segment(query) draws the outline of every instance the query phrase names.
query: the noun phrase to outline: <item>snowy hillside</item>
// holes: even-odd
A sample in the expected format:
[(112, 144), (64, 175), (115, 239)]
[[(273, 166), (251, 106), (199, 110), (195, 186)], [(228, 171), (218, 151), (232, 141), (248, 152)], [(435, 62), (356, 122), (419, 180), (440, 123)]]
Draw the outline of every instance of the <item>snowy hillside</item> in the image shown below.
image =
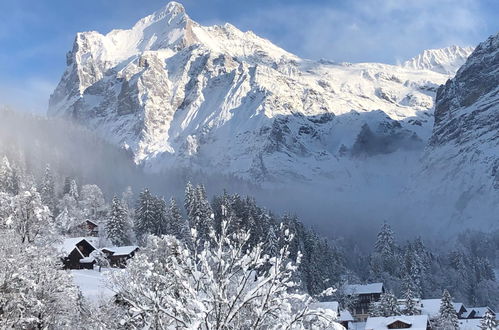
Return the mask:
[(242, 32), (230, 24), (206, 27), (191, 20), (180, 4), (172, 2), (164, 8), (141, 20), (128, 30), (114, 30), (105, 35), (95, 32), (78, 33), (73, 49), (67, 56), (67, 69), (50, 100), (49, 115), (71, 118), (96, 131), (106, 139), (133, 152), (136, 161), (152, 171), (160, 171), (175, 167), (230, 173), (260, 183), (321, 180), (325, 177), (343, 177), (353, 158), (390, 154), (397, 150), (421, 150), (431, 133), (433, 101), (437, 87), (449, 78), (447, 74), (414, 68), (372, 63), (361, 64), (317, 62), (301, 59), (250, 32)]
[(410, 69), (430, 70), (438, 73), (454, 75), (461, 66), (465, 63), (467, 59), (473, 51), (473, 47), (450, 46), (445, 48), (424, 50), (421, 54), (403, 63), (402, 67)]

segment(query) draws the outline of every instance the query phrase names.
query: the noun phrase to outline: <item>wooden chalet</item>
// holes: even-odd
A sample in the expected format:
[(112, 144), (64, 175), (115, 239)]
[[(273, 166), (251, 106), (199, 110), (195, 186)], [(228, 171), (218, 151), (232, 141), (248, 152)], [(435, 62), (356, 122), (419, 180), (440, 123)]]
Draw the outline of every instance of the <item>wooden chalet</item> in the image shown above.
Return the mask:
[(89, 255), (96, 249), (89, 239), (82, 237), (78, 237), (76, 238), (70, 238), (64, 239), (63, 244), (56, 246), (57, 250), (61, 253), (61, 258), (64, 265), (64, 269), (92, 269), (95, 262)]
[(90, 220), (86, 220), (78, 226), (85, 234), (86, 235), (93, 237), (98, 237), (99, 232), (99, 228), (98, 224)]
[(369, 315), (369, 306), (372, 302), (376, 302), (380, 301), (381, 294), (385, 292), (383, 283), (372, 283), (368, 284), (361, 284), (347, 285), (345, 288), (345, 294), (353, 298), (354, 298), (354, 304), (352, 307), (353, 317), (358, 321), (365, 321)]
[(102, 248), (101, 251), (106, 254), (106, 255), (109, 260), (111, 267), (121, 268), (125, 267), (128, 260), (134, 257), (135, 253), (139, 250), (139, 246), (135, 246), (131, 246), (109, 247)]

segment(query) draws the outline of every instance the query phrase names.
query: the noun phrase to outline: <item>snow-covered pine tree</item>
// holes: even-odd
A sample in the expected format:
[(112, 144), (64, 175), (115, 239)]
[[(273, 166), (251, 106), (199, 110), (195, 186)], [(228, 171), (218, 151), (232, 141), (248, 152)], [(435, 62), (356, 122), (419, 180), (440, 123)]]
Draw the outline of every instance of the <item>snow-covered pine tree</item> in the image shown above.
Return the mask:
[(168, 227), (167, 210), (167, 206), (165, 200), (161, 197), (153, 197), (155, 206), (154, 209), (154, 226), (152, 234), (159, 236), (168, 234)]
[(106, 226), (107, 236), (111, 241), (113, 245), (118, 246), (130, 245), (130, 240), (128, 235), (129, 229), (127, 225), (127, 212), (120, 199), (114, 196), (107, 220)]
[(382, 310), (381, 312), (380, 304), (379, 302), (371, 301), (368, 308), (368, 313), (370, 317), (382, 317), (383, 315)]
[(405, 306), (404, 304), (403, 314), (406, 315), (419, 315), (420, 311), (416, 304), (416, 300), (413, 293), (410, 289), (408, 289), (404, 292)]
[(64, 182), (62, 191), (62, 195), (69, 194), (69, 193), (71, 189), (71, 181), (72, 181), (71, 177), (67, 176), (64, 178)]
[(497, 330), (499, 325), (494, 314), (489, 311), (487, 311), (484, 316), (480, 323), (480, 329), (485, 330)]
[(13, 166), (11, 166), (10, 162), (6, 156), (4, 156), (1, 163), (0, 168), (0, 192), (5, 192), (16, 196), (19, 192), (20, 186), (20, 180), (17, 169)]
[(187, 182), (185, 189), (184, 206), (187, 215), (189, 219), (192, 217), (193, 209), (193, 207), (196, 202), (196, 198), (195, 189), (191, 183), (192, 182)]
[(388, 273), (391, 277), (396, 276), (398, 267), (397, 262), (397, 253), (395, 243), (394, 244), (393, 232), (390, 226), (385, 222), (377, 236), (374, 248), (374, 252), (371, 257), (370, 264), (372, 277), (376, 279), (381, 279)]
[(134, 194), (131, 187), (129, 185), (122, 194), (122, 200), (121, 198), (122, 203), (126, 210), (127, 214), (127, 227), (129, 231), (128, 234), (132, 242), (135, 241), (134, 224), (135, 214), (135, 210), (133, 206), (134, 202)]
[(53, 174), (49, 164), (47, 164), (44, 173), (40, 187), (40, 194), (43, 202), (50, 210), (53, 216), (57, 215), (56, 214), (56, 201), (55, 186), (55, 182)]
[(266, 252), (271, 256), (277, 255), (277, 254), (279, 247), (278, 237), (277, 236), (273, 225), (270, 225), (268, 231), (266, 238), (266, 242), (265, 249), (266, 247)]
[(73, 179), (70, 181), (70, 185), (68, 194), (76, 200), (80, 199), (79, 198), (78, 184), (77, 183), (75, 179)]
[(448, 290), (444, 290), (443, 295), (441, 300), (441, 304), (439, 312), (439, 316), (437, 322), (437, 329), (442, 330), (455, 330), (459, 329), (458, 317), (452, 301), (452, 298)]
[(151, 194), (147, 188), (139, 194), (139, 196), (135, 211), (135, 221), (134, 226), (137, 239), (141, 240), (145, 235), (153, 233), (156, 227), (156, 202), (155, 197)]
[(12, 169), (11, 168), (10, 163), (7, 157), (5, 156), (4, 156), (0, 165), (0, 191), (3, 192), (9, 193), (10, 191), (9, 187), (9, 183), (11, 176)]
[(386, 317), (390, 316), (394, 316), (401, 315), (400, 309), (398, 303), (396, 296), (392, 293), (391, 292), (387, 292), (383, 294), (382, 294), (380, 299), (379, 306), (382, 316)]
[(183, 218), (181, 213), (173, 196), (170, 200), (167, 215), (167, 234), (175, 236), (178, 239), (183, 242), (188, 242), (190, 237), (190, 230), (187, 221)]
[(375, 243), (375, 252), (376, 252), (384, 256), (392, 256), (394, 253), (394, 240), (393, 236), (394, 236), (393, 232), (390, 226), (386, 221), (383, 225), (377, 236), (377, 239)]
[(210, 232), (214, 225), (213, 219), (214, 217), (212, 209), (206, 195), (205, 189), (203, 185), (198, 185), (195, 189), (195, 200), (191, 208), (191, 214), (190, 219), (191, 223), (191, 227), (195, 228), (198, 232), (199, 237), (203, 240), (207, 240)]

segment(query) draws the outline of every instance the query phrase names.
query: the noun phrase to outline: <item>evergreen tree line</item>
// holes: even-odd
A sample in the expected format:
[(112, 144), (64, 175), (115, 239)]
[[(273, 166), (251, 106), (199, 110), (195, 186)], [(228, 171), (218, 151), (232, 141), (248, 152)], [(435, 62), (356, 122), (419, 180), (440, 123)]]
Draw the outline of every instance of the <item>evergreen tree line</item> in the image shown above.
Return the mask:
[[(477, 235), (472, 239), (466, 234), (461, 235), (452, 251), (438, 253), (432, 252), (423, 242), (420, 237), (402, 244), (396, 242), (394, 233), (388, 224), (384, 223), (378, 235), (371, 254), (367, 256), (359, 254), (357, 249), (351, 249), (346, 260), (363, 260), (368, 267), (362, 268), (355, 264), (346, 264), (358, 277), (359, 282), (383, 282), (388, 289), (398, 297), (403, 298), (410, 296), (414, 298), (440, 298), (443, 289), (448, 290), (457, 302), (461, 302), (469, 306), (489, 306), (493, 308), (499, 307), (499, 297), (493, 292), (499, 292), (499, 286), (489, 257), (495, 252), (484, 249), (489, 252), (485, 254)], [(481, 233), (486, 245), (493, 246), (492, 242), (498, 243), (491, 237), (499, 238), (496, 234), (489, 234)], [(468, 239), (463, 239), (464, 235)]]
[(499, 289), (491, 262), (496, 262), (499, 243), (499, 233), (466, 232), (459, 236), (455, 249), (449, 252), (439, 253), (432, 252), (420, 238), (401, 244), (396, 241), (395, 236), (389, 225), (385, 223), (379, 233), (371, 254), (366, 254), (355, 248), (344, 250), (341, 245), (321, 237), (302, 223), (293, 215), (278, 216), (256, 204), (255, 199), (225, 192), (214, 196), (210, 201), (204, 186), (187, 184), (183, 201), (173, 198), (166, 200), (160, 196), (156, 196), (147, 189), (140, 192), (136, 199), (130, 188), (121, 194), (113, 197), (109, 205), (98, 185), (79, 185), (77, 178), (67, 177), (62, 178), (47, 165), (43, 173), (35, 175), (4, 157), (0, 164), (0, 193), (17, 196), (22, 190), (36, 192), (42, 204), (47, 207), (55, 230), (60, 236), (84, 236), (89, 233), (81, 225), (86, 219), (100, 225), (101, 245), (115, 245), (120, 246), (132, 244), (142, 245), (149, 235), (171, 235), (186, 243), (191, 245), (191, 228), (196, 230), (196, 235), (206, 241), (210, 240), (211, 231), (218, 235), (223, 221), (229, 221), (232, 231), (249, 231), (248, 246), (254, 246), (260, 242), (265, 242), (266, 254), (276, 255), (282, 246), (282, 239), (288, 230), (294, 237), (290, 244), (290, 257), (295, 259), (300, 255), (301, 260), (297, 277), (303, 288), (314, 295), (331, 286), (340, 288), (347, 283), (356, 283), (382, 281), (388, 289), (398, 297), (431, 298), (439, 297), (444, 288), (449, 290), (455, 300), (471, 306), (486, 305), (494, 308), (499, 306), (498, 296), (494, 293)]

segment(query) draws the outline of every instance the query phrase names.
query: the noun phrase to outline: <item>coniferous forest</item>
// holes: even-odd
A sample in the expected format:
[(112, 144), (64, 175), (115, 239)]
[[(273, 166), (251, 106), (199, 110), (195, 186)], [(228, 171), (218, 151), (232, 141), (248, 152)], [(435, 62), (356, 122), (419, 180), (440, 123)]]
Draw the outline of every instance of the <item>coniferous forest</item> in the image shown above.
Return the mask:
[[(453, 300), (476, 306), (496, 307), (499, 303), (495, 293), (499, 290), (494, 271), (498, 261), (499, 232), (486, 233), (467, 231), (458, 236), (450, 250), (442, 251), (426, 244), (422, 238), (401, 242), (386, 221), (381, 227), (370, 250), (365, 252), (353, 242), (346, 243), (340, 238), (324, 237), (302, 223), (298, 217), (291, 214), (276, 214), (258, 205), (254, 198), (224, 191), (210, 196), (204, 185), (187, 182), (182, 196), (163, 196), (152, 192), (146, 187), (135, 193), (131, 187), (105, 195), (97, 182), (81, 182), (77, 176), (63, 176), (49, 164), (30, 169), (24, 156), (14, 157), (3, 156), (0, 167), (0, 221), (2, 247), (0, 317), (3, 326), (20, 326), (29, 328), (81, 323), (81, 318), (90, 315), (89, 321), (94, 327), (125, 328), (152, 326), (159, 329), (178, 324), (187, 326), (204, 322), (207, 329), (214, 323), (237, 327), (253, 321), (265, 328), (284, 323), (306, 327), (333, 321), (319, 317), (308, 307), (311, 301), (336, 300), (346, 309), (351, 302), (344, 288), (351, 283), (383, 282), (389, 293), (382, 297), (381, 306), (373, 307), (372, 315), (393, 315), (397, 297), (412, 298), (440, 298), (444, 290)], [(96, 245), (100, 247), (137, 245), (140, 250), (123, 271), (113, 273), (108, 283), (114, 294), (107, 301), (89, 302), (72, 280), (71, 272), (63, 269), (60, 252), (57, 247), (64, 238), (90, 236), (89, 228), (81, 225), (87, 221), (97, 224), (99, 229)], [(93, 253), (98, 266), (109, 267), (105, 258)], [(262, 297), (275, 300), (271, 308), (262, 301)], [(225, 299), (224, 307), (216, 306), (219, 299)]]

